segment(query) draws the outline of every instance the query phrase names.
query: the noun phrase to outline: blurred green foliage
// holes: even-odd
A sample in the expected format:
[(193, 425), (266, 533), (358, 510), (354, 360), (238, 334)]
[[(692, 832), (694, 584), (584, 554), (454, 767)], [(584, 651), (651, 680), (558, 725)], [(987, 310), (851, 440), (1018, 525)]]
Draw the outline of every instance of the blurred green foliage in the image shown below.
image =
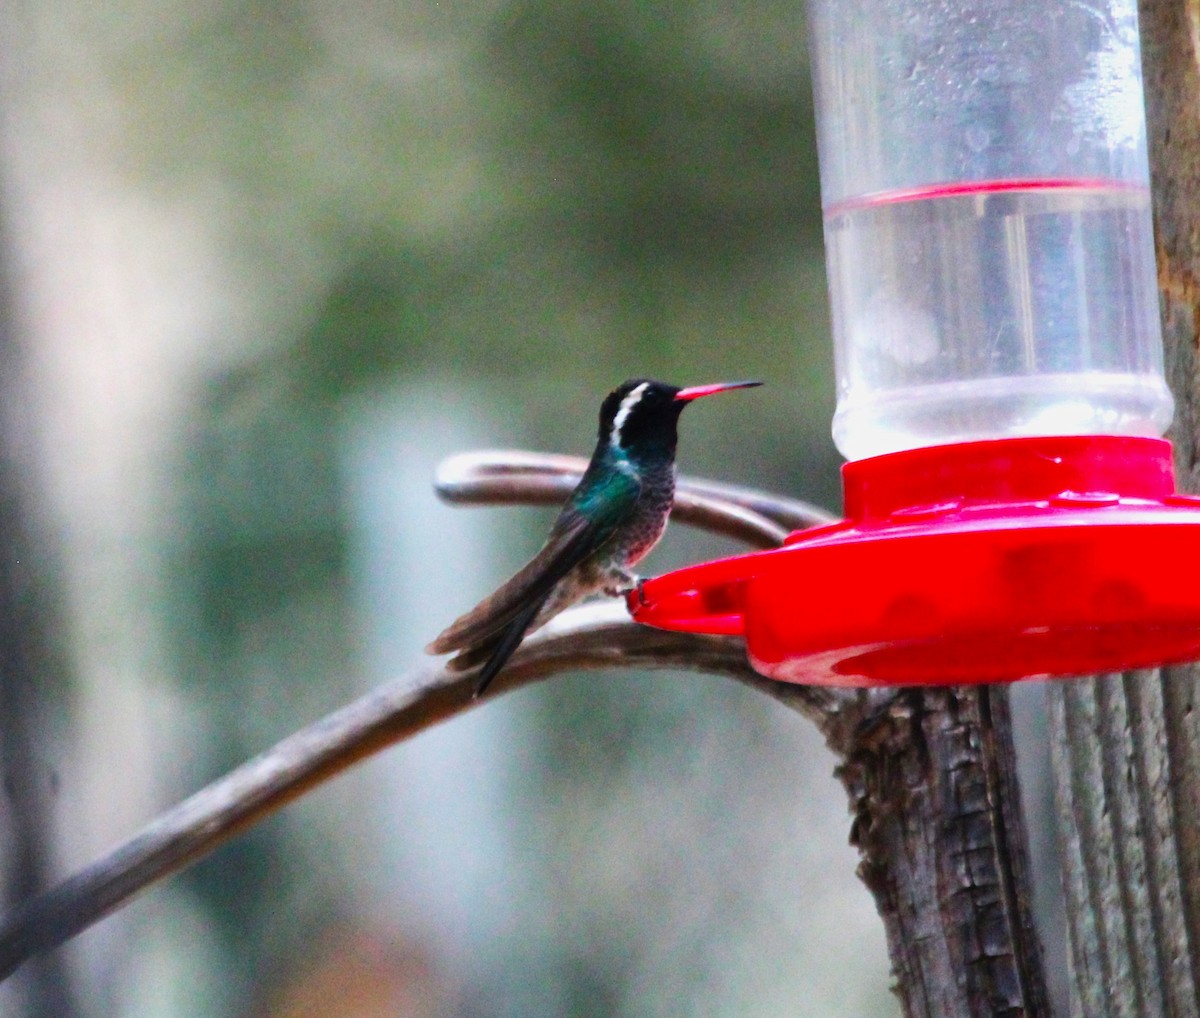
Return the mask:
[[(178, 630), (197, 638), (185, 673), (198, 678), (223, 731), (241, 733), (210, 761), (215, 774), (311, 714), (311, 695), (291, 698), (265, 726), (238, 717), (255, 681), (326, 690), (342, 688), (355, 662), (345, 601), (344, 533), (335, 507), (338, 478), (329, 463), (340, 400), (401, 378), (448, 371), (510, 388), (531, 418), (524, 428), (550, 445), (585, 451), (599, 395), (625, 376), (647, 373), (685, 381), (760, 375), (770, 381), (766, 425), (755, 407), (728, 407), (723, 422), (750, 421), (730, 435), (714, 414), (706, 435), (689, 434), (689, 466), (703, 462), (703, 439), (712, 445), (711, 467), (746, 455), (745, 443), (769, 439), (768, 459), (726, 476), (805, 488), (813, 475), (786, 462), (800, 424), (826, 428), (831, 400), (824, 329), (817, 177), (802, 26), (796, 4), (521, 3), (491, 6), (490, 16), (433, 18), (414, 39), (375, 12), (358, 37), (274, 5), (232, 4), (178, 36), (166, 60), (155, 47), (153, 75), (131, 76), (144, 117), (159, 149), (144, 152), (146, 174), (187, 181), (203, 170), (237, 193), (236, 244), (276, 261), (277, 286), (290, 287), (287, 246), (298, 245), (319, 267), (280, 302), (287, 334), (213, 384), (198, 423), (192, 468), (194, 540), (178, 571), (201, 615)], [(542, 705), (539, 724), (546, 734), (530, 775), (556, 775), (541, 793), (571, 803), (589, 785), (609, 792), (641, 773), (673, 730), (662, 714), (703, 708), (694, 692), (631, 700), (626, 683), (605, 694), (580, 685)], [(225, 929), (228, 957), (250, 985), (264, 961), (234, 945), (269, 944), (286, 957), (299, 945), (276, 929), (277, 871), (263, 860), (286, 858), (286, 824), (198, 868), (189, 879)], [(524, 965), (561, 989), (557, 1013), (579, 1016), (639, 1013), (623, 984), (637, 940), (622, 945), (605, 921), (580, 939), (546, 938)], [(517, 1013), (525, 989), (505, 1004), (503, 992), (479, 1013)], [(827, 441), (799, 440), (824, 454), (815, 466), (832, 474)], [(581, 819), (574, 809), (558, 820), (565, 836)], [(552, 871), (570, 863), (558, 857), (540, 862)], [(302, 627), (334, 639), (305, 640)], [(601, 756), (578, 751), (591, 739)]]
[[(778, 0), (426, 2), (148, 4), (126, 0), (103, 9), (74, 7), (58, 30), (95, 46), (94, 63), (112, 98), (110, 154), (131, 187), (197, 209), (220, 251), (233, 334), (211, 337), (215, 352), (185, 414), (169, 560), (169, 628), (179, 681), (204, 715), (205, 750), (193, 783), (222, 772), (352, 695), (362, 664), (340, 447), (348, 405), (423, 379), (489, 396), (496, 443), (588, 452), (601, 395), (625, 377), (654, 374), (682, 384), (760, 376), (769, 387), (686, 420), (682, 469), (834, 500), (837, 460), (827, 435), (833, 399), (820, 236), (818, 181), (801, 3)], [(786, 749), (756, 703), (714, 685), (614, 677), (562, 682), (523, 701), (522, 791), (511, 805), (530, 871), (516, 883), (562, 892), (462, 990), (463, 1014), (768, 1013), (777, 988), (754, 1003), (731, 990), (705, 1007), (713, 964), (736, 968), (754, 862), (737, 858), (744, 832), (722, 829), (722, 808), (691, 803), (709, 837), (730, 890), (679, 931), (665, 991), (645, 985), (649, 938), (670, 935), (670, 915), (639, 933), (570, 872), (615, 839), (600, 810), (688, 778), (690, 745), (703, 738), (716, 774), (726, 748), (752, 733), (731, 777)], [(293, 974), (320, 927), (351, 918), (356, 875), (320, 863), (337, 825), (317, 809), (291, 811), (186, 874), (186, 890), (211, 923), (223, 969), (210, 1013), (266, 1013), (273, 985)], [(675, 536), (653, 566), (729, 549), (694, 537)], [(428, 634), (468, 603), (431, 606)], [(886, 1001), (884, 987), (846, 999)], [(545, 517), (527, 513), (531, 544)], [(750, 824), (752, 796), (737, 821)]]

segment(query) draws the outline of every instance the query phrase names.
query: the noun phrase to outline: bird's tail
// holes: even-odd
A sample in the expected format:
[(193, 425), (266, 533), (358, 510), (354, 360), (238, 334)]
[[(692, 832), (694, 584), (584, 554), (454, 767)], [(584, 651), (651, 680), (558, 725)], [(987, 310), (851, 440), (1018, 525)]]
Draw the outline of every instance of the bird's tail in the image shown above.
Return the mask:
[(496, 634), (494, 639), (463, 651), (452, 660), (451, 665), (455, 670), (464, 670), (474, 667), (481, 662), (485, 662), (478, 676), (474, 698), (480, 698), (518, 647), (546, 600), (544, 596), (527, 604), (510, 624)]
[[(562, 574), (560, 570), (547, 569), (544, 550), (498, 589), (465, 614), (453, 622), (426, 647), (426, 652), (435, 655), (458, 651), (470, 652), (479, 647), (495, 645), (528, 610), (531, 603), (535, 604), (534, 613), (540, 608)], [(464, 658), (461, 654), (452, 661), (457, 662)]]

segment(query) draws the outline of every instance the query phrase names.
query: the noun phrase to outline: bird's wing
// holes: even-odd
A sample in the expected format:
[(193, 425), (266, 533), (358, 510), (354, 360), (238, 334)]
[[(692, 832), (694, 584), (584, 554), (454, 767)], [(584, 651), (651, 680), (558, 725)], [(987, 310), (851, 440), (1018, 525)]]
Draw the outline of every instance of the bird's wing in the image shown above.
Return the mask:
[(545, 602), (548, 595), (530, 601), (506, 628), (490, 638), (494, 643), (484, 644), (479, 648), (464, 652), (453, 659), (452, 666), (456, 668), (460, 659), (470, 659), (470, 667), (474, 667), (474, 660), (478, 654), (487, 652), (487, 660), (478, 675), (474, 695), (476, 699), (482, 696), (494, 678), (504, 666), (523, 640), (525, 634)]
[(508, 626), (532, 604), (543, 602), (555, 585), (583, 560), (604, 546), (618, 526), (632, 513), (641, 485), (635, 477), (621, 475), (611, 483), (620, 486), (620, 491), (607, 493), (609, 497), (588, 503), (587, 512), (581, 512), (575, 500), (569, 501), (557, 519), (545, 544), (535, 557), (502, 586), (449, 626), (426, 649), (429, 654), (442, 654), (474, 646)]

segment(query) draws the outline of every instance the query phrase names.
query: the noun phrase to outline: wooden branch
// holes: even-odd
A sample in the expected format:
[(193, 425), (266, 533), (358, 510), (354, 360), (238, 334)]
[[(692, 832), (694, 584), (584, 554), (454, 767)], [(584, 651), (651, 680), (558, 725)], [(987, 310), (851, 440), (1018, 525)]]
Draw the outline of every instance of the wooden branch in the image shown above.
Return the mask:
[(856, 814), (852, 838), (863, 854), (859, 874), (875, 896), (885, 924), (899, 983), (897, 988), (907, 1016), (1047, 1016), (1049, 1012), (1039, 949), (1031, 913), (1029, 884), (1005, 686), (911, 688), (889, 702), (851, 736), (840, 772)]
[[(52, 949), (121, 906), (140, 891), (192, 863), (304, 793), (374, 753), (475, 706), (473, 677), (431, 666), (409, 678), (377, 690), (286, 739), (162, 815), (133, 838), (64, 883), (18, 908), (0, 928), (0, 980), (33, 955)], [(811, 716), (833, 712), (841, 691), (785, 685), (765, 680), (749, 667), (741, 640), (657, 631), (632, 623), (621, 604), (609, 603), (580, 607), (559, 617), (526, 642), (494, 684), (492, 696), (563, 671), (629, 667), (705, 671), (742, 681)], [(790, 499), (684, 479), (679, 486), (686, 493), (676, 519), (768, 547), (778, 544), (794, 521), (811, 522), (820, 512)], [(538, 502), (548, 498), (547, 477), (559, 486), (579, 471), (580, 460), (514, 453), (514, 471), (492, 457), (458, 457), (440, 472), (440, 490), (457, 501)]]
[[(9, 916), (0, 932), (0, 979), (35, 954), (50, 950), (123, 905), (138, 892), (195, 861), (296, 798), (363, 759), (429, 727), (487, 702), (473, 700), (474, 677), (433, 666), (405, 679), (380, 688), (277, 744), (162, 815), (123, 845), (41, 897), (35, 898)], [(635, 624), (619, 603), (587, 605), (567, 612), (526, 641), (494, 684), (495, 693), (515, 689), (555, 674), (609, 668), (675, 669), (725, 675), (765, 691), (788, 705), (811, 715), (819, 713), (832, 691), (771, 683), (749, 668), (740, 639), (668, 633)]]
[[(724, 675), (761, 691), (813, 719), (845, 763), (840, 770), (855, 816), (853, 836), (863, 855), (861, 873), (879, 902), (906, 1012), (911, 1017), (1045, 1015), (1044, 999), (1026, 902), (1024, 856), (1003, 690), (857, 690), (801, 686), (765, 680), (748, 666), (740, 639), (660, 632), (631, 623), (620, 604), (606, 603), (566, 612), (528, 640), (494, 684), (497, 694), (561, 672), (602, 668), (668, 668)], [(414, 678), (379, 689), (277, 745), (169, 811), (128, 842), (44, 896), (24, 904), (0, 929), (0, 978), (34, 954), (51, 949), (125, 903), (140, 890), (182, 868), (316, 785), (377, 751), (481, 703), (471, 699), (473, 677), (431, 666)], [(508, 454), (515, 468), (493, 455), (453, 459), (438, 475), (443, 494), (460, 503), (558, 501), (582, 464), (566, 458)], [(827, 521), (828, 516), (802, 502), (684, 479), (675, 518), (768, 546), (794, 527)]]
[[(1073, 990), (1072, 1015), (1083, 1018), (1193, 1018), (1200, 1012), (1200, 736), (1200, 671), (1195, 666), (1055, 683), (1048, 687), (1054, 791), (1065, 888)], [(1195, 4), (1141, 2), (1139, 6), (1167, 378), (1177, 402), (1173, 431), (1178, 479), (1185, 490), (1200, 492), (1200, 408), (1196, 354), (1200, 328), (1200, 77), (1194, 42), (1199, 25)]]

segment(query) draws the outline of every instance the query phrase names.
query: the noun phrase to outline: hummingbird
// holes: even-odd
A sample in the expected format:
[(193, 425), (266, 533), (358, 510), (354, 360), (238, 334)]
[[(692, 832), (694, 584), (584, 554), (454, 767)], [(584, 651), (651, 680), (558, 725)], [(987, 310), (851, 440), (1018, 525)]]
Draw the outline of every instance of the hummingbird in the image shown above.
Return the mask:
[(474, 697), (480, 697), (528, 633), (588, 595), (601, 592), (615, 597), (635, 588), (639, 580), (630, 569), (656, 545), (665, 528), (674, 497), (677, 426), (681, 412), (695, 399), (722, 392), (761, 385), (758, 381), (738, 381), (683, 388), (640, 377), (626, 381), (607, 395), (600, 408), (598, 441), (585, 472), (558, 515), (541, 550), (507, 582), (444, 630), (426, 649), (431, 654), (457, 653), (448, 665), (455, 672), (480, 667)]

